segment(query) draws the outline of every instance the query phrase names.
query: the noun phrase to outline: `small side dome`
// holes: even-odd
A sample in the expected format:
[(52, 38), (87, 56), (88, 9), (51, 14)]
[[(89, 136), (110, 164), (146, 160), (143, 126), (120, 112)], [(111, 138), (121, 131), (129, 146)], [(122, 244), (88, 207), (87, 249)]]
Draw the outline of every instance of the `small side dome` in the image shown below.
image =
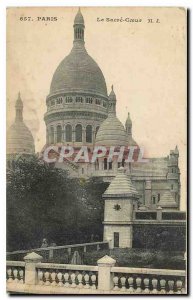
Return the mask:
[(8, 129), (7, 136), (7, 154), (34, 154), (35, 152), (34, 139), (30, 131), (26, 125), (22, 122), (21, 123), (17, 122), (16, 122)]
[(126, 132), (123, 125), (116, 116), (117, 115), (110, 114), (106, 120), (102, 123), (97, 133), (95, 143), (96, 145), (111, 146), (126, 146), (128, 145)]
[(18, 97), (18, 98), (15, 105), (16, 113), (15, 121), (8, 130), (7, 135), (7, 154), (34, 154), (35, 150), (34, 139), (30, 131), (23, 121), (23, 103), (20, 96), (19, 92)]
[(171, 190), (169, 190), (165, 192), (158, 203), (158, 206), (161, 206), (163, 208), (168, 208), (166, 209), (173, 208), (177, 208), (178, 206), (171, 192), (169, 191)]

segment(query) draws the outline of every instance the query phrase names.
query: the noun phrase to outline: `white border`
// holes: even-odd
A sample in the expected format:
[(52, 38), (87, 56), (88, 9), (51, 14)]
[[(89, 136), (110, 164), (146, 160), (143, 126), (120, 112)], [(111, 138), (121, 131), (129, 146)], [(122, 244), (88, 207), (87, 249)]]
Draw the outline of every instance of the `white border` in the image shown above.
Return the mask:
[[(6, 242), (6, 208), (5, 189), (6, 185), (5, 178), (5, 156), (6, 144), (5, 140), (6, 124), (6, 7), (15, 6), (85, 6), (150, 6), (161, 7), (165, 6), (169, 7), (174, 6), (178, 6), (188, 8), (192, 11), (193, 1), (187, 0), (142, 0), (108, 0), (104, 1), (100, 0), (80, 0), (71, 0), (67, 2), (63, 0), (1, 0), (0, 5), (0, 67), (0, 81), (1, 85), (0, 92), (0, 136), (1, 156), (0, 181), (1, 185), (0, 209), (1, 214), (0, 219), (0, 235), (1, 239), (0, 246), (0, 264), (1, 268), (0, 275), (0, 295), (1, 299), (7, 298), (8, 296), (5, 291), (5, 264)], [(189, 113), (193, 117), (192, 104), (190, 108), (190, 99), (189, 100)], [(191, 35), (189, 42), (192, 40), (192, 24), (188, 24), (190, 25), (189, 31)], [(192, 133), (191, 131), (190, 144), (192, 150), (193, 148)], [(190, 240), (193, 235), (193, 227), (190, 230), (191, 233)], [(191, 275), (188, 282), (191, 286)], [(52, 296), (51, 299), (57, 299), (57, 296)], [(190, 173), (192, 172), (192, 162), (190, 161), (191, 166)], [(192, 86), (192, 78), (191, 76), (190, 87)], [(191, 191), (190, 189), (189, 202), (191, 198)], [(189, 46), (192, 50), (192, 41)], [(191, 269), (189, 265), (190, 274), (191, 273)], [(69, 296), (64, 296), (65, 298), (69, 298)], [(190, 122), (192, 126), (191, 117)], [(188, 98), (191, 98), (190, 94)], [(121, 298), (119, 295), (117, 298)], [(133, 295), (128, 297), (134, 297)], [(164, 297), (168, 299), (168, 296)], [(22, 297), (23, 300), (26, 297)], [(36, 298), (37, 296), (31, 297)]]

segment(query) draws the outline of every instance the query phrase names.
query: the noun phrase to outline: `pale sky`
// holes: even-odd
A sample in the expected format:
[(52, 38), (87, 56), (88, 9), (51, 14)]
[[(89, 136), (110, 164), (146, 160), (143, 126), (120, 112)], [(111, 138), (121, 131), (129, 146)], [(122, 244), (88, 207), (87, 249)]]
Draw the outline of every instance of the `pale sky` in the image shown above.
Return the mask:
[[(106, 80), (108, 93), (112, 84), (117, 97), (117, 115), (124, 124), (129, 110), (133, 123), (133, 136), (139, 145), (144, 146), (149, 157), (159, 157), (169, 155), (170, 150), (178, 146), (180, 154), (179, 163), (181, 174), (181, 209), (186, 209), (186, 153), (187, 149), (186, 134), (186, 116), (187, 112), (186, 99), (186, 19), (185, 10), (178, 8), (157, 8), (113, 7), (105, 8), (99, 7), (81, 8), (85, 23), (85, 45), (88, 52), (100, 66)], [(7, 48), (7, 127), (14, 121), (14, 107), (18, 91), (20, 91), (24, 106), (24, 120), (34, 136), (36, 151), (40, 151), (44, 145), (46, 136), (45, 125), (43, 118), (46, 111), (46, 96), (48, 95), (51, 81), (54, 72), (60, 62), (71, 51), (73, 40), (73, 22), (78, 8), (20, 8), (8, 9)], [(125, 22), (98, 22), (96, 18), (119, 18), (142, 19), (142, 22), (135, 23)], [(57, 21), (37, 21), (37, 17), (57, 17)], [(21, 16), (31, 17), (32, 21), (20, 21)], [(148, 23), (147, 18), (153, 19), (153, 24)], [(158, 18), (160, 23), (154, 23)]]

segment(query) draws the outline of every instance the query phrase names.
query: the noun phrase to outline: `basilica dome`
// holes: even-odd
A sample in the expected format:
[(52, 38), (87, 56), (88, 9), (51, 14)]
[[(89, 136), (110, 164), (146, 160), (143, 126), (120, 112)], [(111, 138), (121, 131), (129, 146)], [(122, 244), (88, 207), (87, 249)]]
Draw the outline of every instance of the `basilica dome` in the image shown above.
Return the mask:
[(102, 95), (103, 96), (107, 96), (107, 91), (105, 79), (101, 70), (97, 64), (87, 52), (83, 44), (75, 43), (69, 55), (63, 59), (57, 68), (53, 76), (50, 89), (50, 94), (54, 94), (58, 92), (62, 92), (66, 93), (73, 92), (82, 92)]
[(106, 83), (102, 72), (98, 65), (88, 53), (85, 47), (84, 35), (85, 31), (84, 19), (80, 10), (79, 10), (75, 17), (73, 26), (74, 32), (74, 38), (72, 50), (69, 55), (64, 58), (56, 69), (51, 82), (49, 94), (46, 99), (47, 111), (44, 117), (47, 133), (46, 138), (47, 144), (64, 142), (79, 145), (87, 143), (90, 147), (93, 145), (96, 133), (100, 125), (107, 116), (108, 114), (108, 99)]
[(113, 146), (126, 146), (128, 145), (126, 132), (124, 126), (114, 114), (109, 114), (108, 118), (102, 123), (97, 133), (95, 143), (96, 145)]
[(18, 100), (17, 98), (15, 109), (16, 107), (16, 116), (15, 121), (8, 130), (7, 135), (7, 154), (31, 154), (35, 153), (34, 139), (30, 131), (23, 121), (23, 104), (19, 93)]
[(87, 52), (84, 45), (85, 44), (84, 39), (84, 19), (81, 12), (79, 10), (75, 18), (74, 23), (74, 40), (73, 47), (69, 55), (63, 59), (57, 68), (53, 76), (50, 88), (50, 95), (62, 92), (62, 93), (81, 92), (85, 93), (99, 95), (107, 97), (107, 89), (105, 79), (101, 70), (98, 65), (94, 60)]

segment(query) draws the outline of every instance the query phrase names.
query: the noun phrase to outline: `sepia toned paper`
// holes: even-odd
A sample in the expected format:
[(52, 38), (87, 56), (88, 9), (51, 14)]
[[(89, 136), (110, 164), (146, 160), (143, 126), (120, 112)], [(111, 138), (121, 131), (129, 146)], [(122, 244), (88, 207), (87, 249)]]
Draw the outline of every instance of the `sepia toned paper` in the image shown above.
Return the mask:
[[(178, 7), (69, 7), (7, 7), (7, 148), (8, 198), (7, 215), (8, 223), (7, 244), (8, 268), (8, 292), (20, 293), (49, 294), (117, 294), (164, 293), (187, 293), (185, 272), (186, 266), (187, 145), (186, 57), (187, 38), (186, 9)], [(72, 157), (63, 162), (61, 166), (57, 159), (54, 170), (61, 176), (61, 169), (67, 172), (66, 186), (70, 189), (66, 195), (59, 178), (55, 188), (51, 189), (53, 184), (51, 175), (46, 175), (36, 182), (35, 164), (29, 171), (29, 178), (25, 172), (25, 161), (34, 156), (44, 164), (53, 167), (53, 163), (44, 161), (44, 152), (50, 145), (58, 147), (58, 158), (62, 145), (76, 147), (75, 154), (83, 146), (87, 147), (90, 162), (74, 161)], [(101, 158), (92, 163), (93, 152), (96, 145), (109, 147), (136, 146), (143, 151), (143, 158), (150, 162), (117, 162), (117, 157), (112, 163)], [(18, 261), (43, 264), (33, 269), (39, 279), (31, 279), (26, 268), (23, 275), (13, 269), (24, 268)], [(131, 258), (136, 248), (143, 259), (134, 260), (133, 266), (125, 253), (131, 251)], [(42, 215), (42, 219), (26, 221), (28, 214), (37, 210)], [(140, 226), (148, 229), (144, 231), (143, 242), (138, 235), (142, 230)], [(69, 245), (60, 255), (57, 247)], [(141, 268), (141, 271), (129, 271), (122, 268)], [(155, 237), (145, 244), (145, 235)], [(61, 66), (60, 63), (68, 54), (72, 55)], [(13, 215), (15, 209), (21, 213), (19, 219)], [(29, 204), (22, 205), (24, 193)], [(64, 270), (55, 264), (67, 264)], [(74, 214), (74, 222), (70, 223), (70, 214)], [(82, 126), (80, 139), (77, 125)], [(44, 270), (44, 262), (49, 263), (50, 267)], [(17, 281), (24, 279), (24, 283), (18, 286)], [(67, 125), (72, 126), (72, 132), (68, 130)], [(31, 237), (27, 232), (31, 225)], [(169, 256), (176, 259), (167, 262)], [(97, 180), (92, 187), (91, 179)], [(150, 264), (148, 256), (153, 257)], [(11, 233), (14, 226), (15, 236)], [(75, 265), (82, 265), (78, 270)], [(103, 127), (103, 122), (109, 123)], [(89, 269), (89, 265), (96, 266)]]

